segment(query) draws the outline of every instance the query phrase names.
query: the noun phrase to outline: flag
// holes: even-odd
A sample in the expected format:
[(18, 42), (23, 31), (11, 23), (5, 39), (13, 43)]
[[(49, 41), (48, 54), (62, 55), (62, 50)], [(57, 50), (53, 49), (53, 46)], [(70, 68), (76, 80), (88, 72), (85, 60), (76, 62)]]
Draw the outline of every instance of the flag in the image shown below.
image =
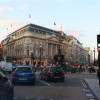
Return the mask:
[(31, 18), (31, 14), (29, 14), (29, 18)]
[(8, 30), (8, 27), (5, 29)]
[(12, 27), (14, 25), (11, 24), (10, 26)]
[(56, 25), (55, 21), (54, 24), (55, 25)]

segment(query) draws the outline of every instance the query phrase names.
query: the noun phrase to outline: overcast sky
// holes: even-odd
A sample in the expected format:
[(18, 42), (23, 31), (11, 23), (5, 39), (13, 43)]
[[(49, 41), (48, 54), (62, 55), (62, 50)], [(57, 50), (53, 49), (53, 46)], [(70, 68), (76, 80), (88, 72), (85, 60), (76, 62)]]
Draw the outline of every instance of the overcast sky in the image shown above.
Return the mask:
[[(93, 50), (94, 46), (96, 49), (96, 36), (100, 31), (100, 0), (1, 0), (0, 3), (0, 41), (1, 41), (9, 34), (15, 30), (29, 23), (31, 23), (54, 29), (57, 30), (63, 30), (67, 35), (70, 34), (76, 36), (76, 38), (80, 40), (81, 43), (83, 43), (83, 46), (90, 46)], [(56, 26), (54, 26), (54, 21), (56, 24)]]

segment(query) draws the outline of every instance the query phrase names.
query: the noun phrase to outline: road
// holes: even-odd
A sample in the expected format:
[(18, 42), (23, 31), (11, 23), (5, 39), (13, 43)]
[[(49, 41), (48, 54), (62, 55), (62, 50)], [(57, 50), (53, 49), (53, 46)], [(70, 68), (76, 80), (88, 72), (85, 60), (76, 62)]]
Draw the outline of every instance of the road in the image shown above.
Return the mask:
[(48, 83), (44, 81), (41, 81), (38, 76), (38, 75), (37, 73), (37, 78), (35, 86), (27, 85), (21, 85), (21, 84), (14, 86), (14, 88), (15, 100), (88, 100), (88, 98), (86, 96), (84, 90), (83, 92), (84, 88), (82, 79), (83, 80), (85, 78), (96, 78), (96, 76), (95, 75), (87, 74), (66, 74), (66, 77), (65, 82), (50, 82)]

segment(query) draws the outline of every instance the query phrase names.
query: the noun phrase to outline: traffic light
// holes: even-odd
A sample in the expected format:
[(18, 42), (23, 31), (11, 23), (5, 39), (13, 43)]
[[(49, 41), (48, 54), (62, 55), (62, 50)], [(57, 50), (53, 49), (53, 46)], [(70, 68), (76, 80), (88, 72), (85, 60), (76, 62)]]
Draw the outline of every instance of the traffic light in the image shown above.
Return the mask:
[(100, 48), (100, 34), (98, 35), (97, 36), (97, 48)]
[(2, 44), (0, 44), (0, 48), (2, 48)]

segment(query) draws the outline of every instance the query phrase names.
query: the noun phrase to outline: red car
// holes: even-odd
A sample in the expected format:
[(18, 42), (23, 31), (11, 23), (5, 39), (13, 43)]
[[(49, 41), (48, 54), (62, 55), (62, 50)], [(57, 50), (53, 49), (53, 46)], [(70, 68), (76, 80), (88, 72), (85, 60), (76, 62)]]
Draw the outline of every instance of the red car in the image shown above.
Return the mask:
[(62, 82), (64, 82), (65, 78), (65, 74), (62, 68), (63, 67), (50, 67), (43, 69), (40, 74), (40, 79), (48, 81), (58, 80)]

